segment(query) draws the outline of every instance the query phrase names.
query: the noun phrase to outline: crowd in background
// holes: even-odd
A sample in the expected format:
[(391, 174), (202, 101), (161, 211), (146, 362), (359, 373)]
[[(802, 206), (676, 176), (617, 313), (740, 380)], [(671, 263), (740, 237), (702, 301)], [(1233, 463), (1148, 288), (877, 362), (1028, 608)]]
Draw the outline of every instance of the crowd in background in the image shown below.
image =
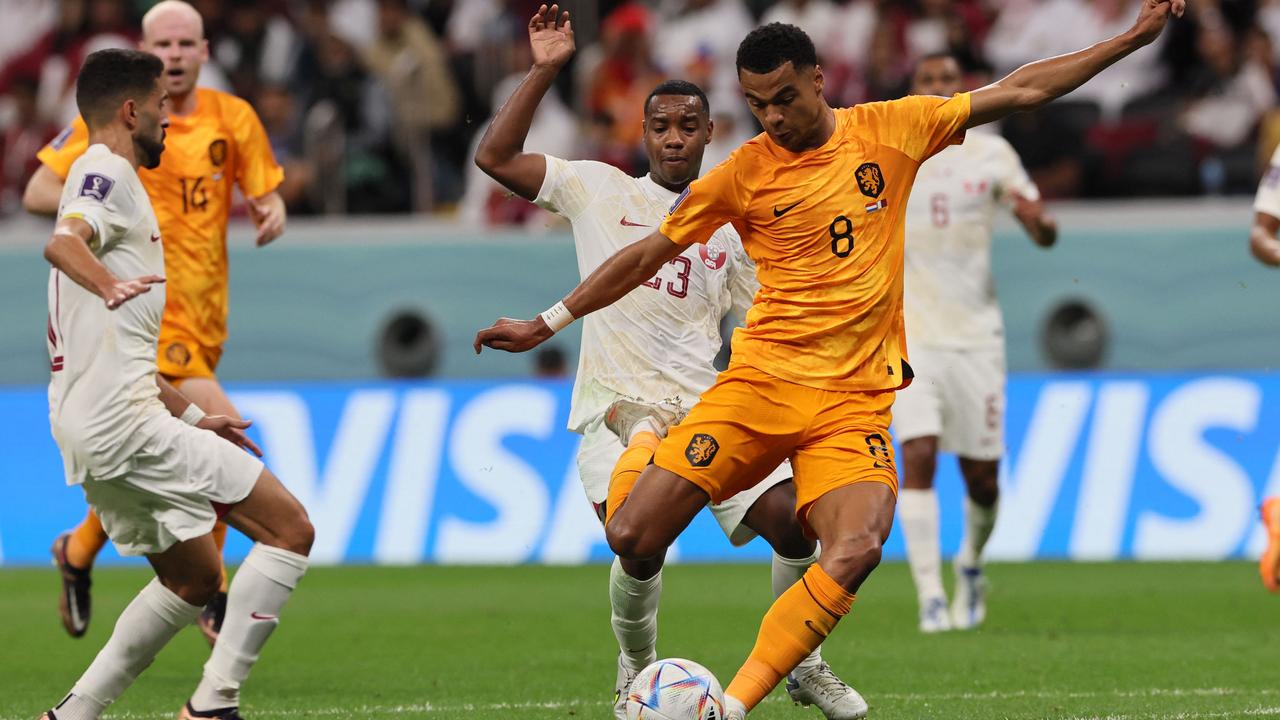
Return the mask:
[[(531, 0), (190, 0), (204, 16), (211, 55), (200, 82), (250, 99), (262, 119), (287, 178), (283, 193), (294, 213), (434, 212), (486, 225), (541, 224), (545, 220), (529, 203), (508, 196), (475, 169), (469, 159), (488, 119), (530, 64), (525, 25), (538, 3)], [(759, 130), (737, 92), (733, 57), (738, 41), (759, 22), (797, 23), (814, 38), (826, 78), (827, 97), (834, 106), (894, 98), (906, 92), (915, 58), (946, 49), (959, 57), (973, 87), (1029, 61), (1083, 47), (1129, 28), (1140, 0), (570, 0), (579, 51), (535, 119), (526, 147), (566, 157), (601, 159), (640, 174), (646, 164), (639, 145), (643, 98), (661, 79), (680, 76), (707, 89), (718, 130), (706, 160), (714, 163)], [(1157, 45), (1140, 50), (1061, 102), (1005, 122), (1000, 130), (1015, 146), (1049, 198), (1250, 193), (1280, 132), (1275, 110), (1280, 79), (1280, 0), (1197, 0)], [(74, 78), (81, 60), (93, 50), (136, 43), (140, 17), (155, 0), (0, 0), (0, 214), (19, 213), (22, 188), (36, 166), (35, 152), (74, 117)]]

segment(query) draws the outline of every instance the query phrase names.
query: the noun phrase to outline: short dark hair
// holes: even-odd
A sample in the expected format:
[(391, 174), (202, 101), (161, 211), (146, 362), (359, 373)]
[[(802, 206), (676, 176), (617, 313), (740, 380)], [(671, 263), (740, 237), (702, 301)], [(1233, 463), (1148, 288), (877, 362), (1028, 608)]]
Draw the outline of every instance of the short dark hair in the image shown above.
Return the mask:
[(146, 52), (124, 49), (106, 49), (91, 53), (85, 60), (78, 74), (76, 92), (76, 104), (87, 125), (93, 127), (108, 122), (120, 104), (127, 99), (141, 99), (151, 93), (164, 68), (163, 62), (156, 56)]
[(742, 41), (738, 47), (736, 61), (737, 69), (759, 74), (769, 73), (788, 62), (797, 70), (815, 67), (817, 63), (817, 54), (813, 42), (803, 30), (793, 25), (775, 22), (755, 28)]
[(703, 90), (697, 85), (688, 81), (676, 79), (671, 79), (662, 82), (653, 89), (645, 100), (644, 109), (647, 116), (650, 103), (657, 96), (666, 95), (695, 97), (699, 99), (702, 105), (702, 109), (705, 116), (710, 117), (709, 101)]
[(954, 61), (959, 65), (963, 64), (956, 53), (950, 50), (942, 50), (926, 54), (917, 59), (912, 69), (912, 75), (926, 62), (941, 60), (950, 60)]

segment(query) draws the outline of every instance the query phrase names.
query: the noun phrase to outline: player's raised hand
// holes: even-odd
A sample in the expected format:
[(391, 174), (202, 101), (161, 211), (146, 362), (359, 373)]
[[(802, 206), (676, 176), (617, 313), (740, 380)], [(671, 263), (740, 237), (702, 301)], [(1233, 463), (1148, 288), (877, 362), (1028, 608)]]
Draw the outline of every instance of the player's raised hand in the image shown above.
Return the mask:
[(519, 320), (508, 318), (501, 318), (492, 326), (478, 332), (473, 345), (476, 354), (480, 353), (483, 347), (514, 353), (524, 352), (537, 346), (554, 334), (540, 316), (531, 320)]
[(1133, 32), (1142, 44), (1148, 44), (1154, 41), (1162, 32), (1170, 16), (1182, 17), (1185, 11), (1187, 0), (1143, 0), (1138, 18), (1133, 28)]
[(260, 247), (268, 244), (283, 234), (285, 229), (287, 215), (284, 201), (278, 192), (272, 192), (258, 198), (247, 198), (247, 204), (253, 221), (258, 231), (255, 240), (256, 245)]
[(165, 277), (154, 275), (149, 275), (130, 280), (117, 281), (104, 290), (103, 295), (106, 306), (109, 310), (114, 310), (132, 298), (151, 290), (151, 285), (165, 282)]
[(549, 7), (544, 3), (530, 20), (528, 28), (534, 63), (535, 65), (559, 68), (565, 64), (575, 51), (575, 41), (569, 11), (560, 13), (558, 3)]
[(194, 426), (212, 432), (259, 457), (263, 455), (261, 449), (249, 438), (244, 434), (243, 430), (251, 426), (253, 422), (222, 415), (207, 415)]

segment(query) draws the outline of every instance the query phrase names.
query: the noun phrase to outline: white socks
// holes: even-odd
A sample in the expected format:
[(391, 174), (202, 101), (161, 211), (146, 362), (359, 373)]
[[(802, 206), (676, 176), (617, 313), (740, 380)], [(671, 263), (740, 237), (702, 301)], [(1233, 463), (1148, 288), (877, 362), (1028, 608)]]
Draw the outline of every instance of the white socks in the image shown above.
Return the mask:
[[(771, 570), (772, 588), (775, 598), (779, 596), (799, 582), (810, 566), (819, 559), (820, 550), (816, 550), (811, 556), (800, 559), (785, 558), (774, 551), (772, 557)], [(793, 671), (793, 674), (804, 675), (822, 662), (820, 645), (814, 651), (804, 658)]]
[(190, 605), (162, 585), (158, 579), (153, 579), (121, 613), (109, 640), (66, 698), (54, 710), (60, 720), (96, 720), (103, 710), (124, 692), (179, 630), (191, 624), (201, 612), (201, 607)]
[(901, 489), (898, 501), (899, 515), (903, 531), (909, 565), (913, 577), (921, 607), (933, 598), (946, 598), (941, 573), (940, 529), (939, 508), (936, 492), (932, 489)]
[(637, 672), (656, 660), (657, 615), (661, 589), (662, 572), (647, 580), (638, 580), (626, 574), (619, 559), (615, 557), (610, 572), (609, 594), (612, 613), (611, 624), (620, 649), (623, 663), (631, 670)]
[(957, 565), (963, 567), (975, 567), (981, 564), (982, 552), (993, 530), (998, 512), (998, 501), (989, 507), (984, 507), (974, 502), (972, 498), (966, 497), (965, 510), (965, 533), (955, 560)]
[(228, 594), (226, 618), (212, 653), (205, 665), (202, 678), (190, 700), (193, 710), (204, 711), (239, 706), (239, 692), (241, 684), (247, 678), (265, 643), (277, 625), (280, 612), (309, 565), (306, 556), (259, 543), (254, 546), (235, 575)]

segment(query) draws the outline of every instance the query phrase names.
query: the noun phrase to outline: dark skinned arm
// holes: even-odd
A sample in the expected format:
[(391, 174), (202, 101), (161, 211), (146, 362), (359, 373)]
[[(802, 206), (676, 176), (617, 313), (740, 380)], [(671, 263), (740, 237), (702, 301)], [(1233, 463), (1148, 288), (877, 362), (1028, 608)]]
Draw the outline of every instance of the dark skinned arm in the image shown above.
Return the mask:
[(1129, 31), (1079, 51), (1027, 64), (997, 82), (974, 91), (971, 95), (971, 115), (965, 127), (970, 128), (989, 123), (1015, 113), (1033, 110), (1076, 89), (1111, 65), (1158, 38), (1171, 15), (1182, 17), (1187, 0), (1144, 0), (1137, 20)]
[(481, 139), (474, 160), (477, 166), (496, 181), (528, 201), (536, 198), (544, 182), (546, 171), (546, 160), (543, 154), (525, 152), (523, 147), (539, 104), (552, 85), (558, 73), (574, 52), (574, 35), (567, 10), (557, 21), (559, 7), (542, 5), (530, 20), (528, 27), (534, 62), (533, 66), (514, 92), (498, 111)]
[(1277, 232), (1280, 228), (1280, 219), (1267, 213), (1256, 212), (1254, 221), (1250, 234), (1250, 251), (1257, 260), (1265, 265), (1272, 267), (1280, 267), (1280, 243), (1277, 239)]
[[(562, 301), (575, 319), (610, 305), (655, 275), (661, 267), (683, 251), (684, 247), (673, 242), (658, 230), (643, 239), (620, 250), (603, 263)], [(530, 320), (500, 319), (492, 326), (480, 331), (476, 336), (473, 346), (478, 355), (484, 347), (511, 352), (522, 352), (532, 349), (555, 334), (540, 316)]]

